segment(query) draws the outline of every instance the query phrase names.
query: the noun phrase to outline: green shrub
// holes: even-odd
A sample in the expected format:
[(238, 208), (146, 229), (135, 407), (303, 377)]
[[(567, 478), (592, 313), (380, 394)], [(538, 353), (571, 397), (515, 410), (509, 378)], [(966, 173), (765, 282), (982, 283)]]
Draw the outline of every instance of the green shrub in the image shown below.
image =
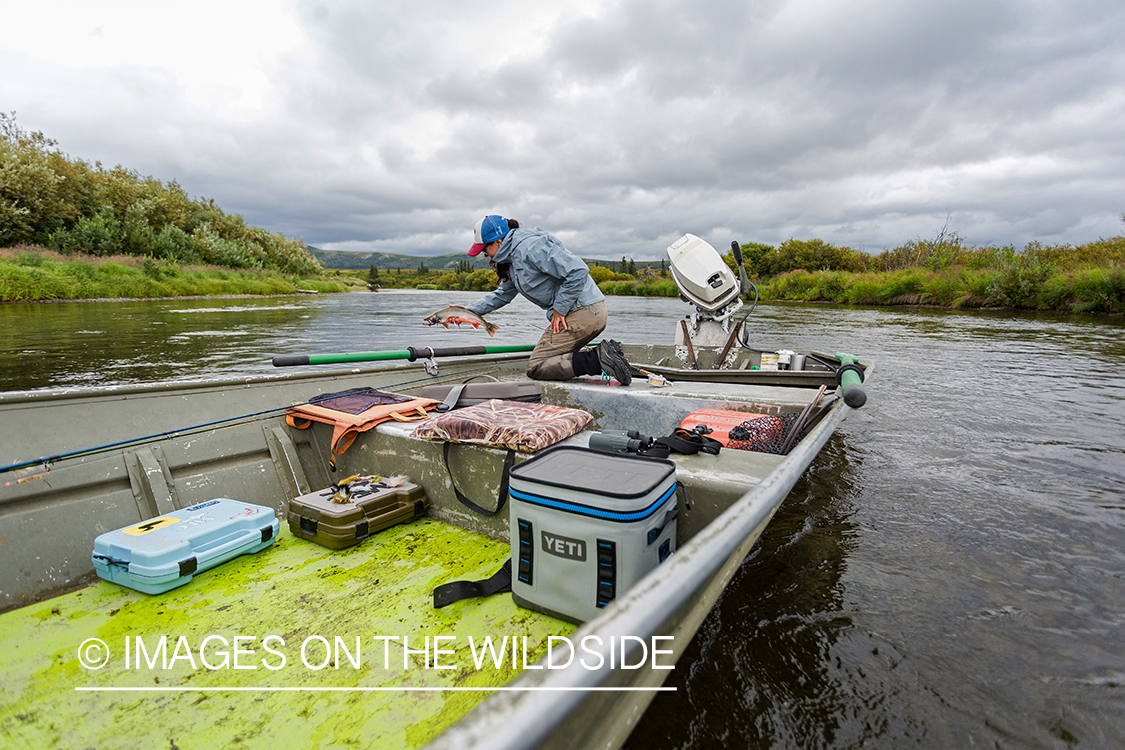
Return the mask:
[(490, 269), (479, 269), (468, 274), (463, 284), (462, 288), (470, 291), (489, 291), (495, 289), (499, 284), (499, 280), (496, 273)]
[(152, 255), (156, 257), (188, 264), (202, 263), (202, 257), (196, 248), (191, 236), (175, 225), (167, 225), (154, 236)]
[(771, 276), (791, 270), (802, 269), (807, 271), (826, 270), (836, 270), (857, 271), (856, 256), (849, 248), (843, 248), (832, 245), (820, 239), (798, 240), (790, 238), (777, 247), (764, 253), (757, 263), (757, 269), (761, 275)]
[(120, 254), (124, 233), (120, 224), (113, 215), (111, 210), (104, 209), (93, 216), (81, 216), (72, 228), (59, 230), (49, 236), (48, 244), (50, 248), (66, 254), (79, 253), (94, 256), (107, 256)]
[(884, 279), (879, 292), (880, 300), (885, 303), (897, 300), (909, 304), (918, 304), (920, 300), (920, 295), (926, 279), (925, 273), (917, 269), (908, 269), (889, 274)]
[(849, 304), (864, 305), (875, 305), (881, 303), (880, 295), (881, 285), (875, 276), (865, 275), (854, 280), (851, 286), (844, 295), (844, 301)]

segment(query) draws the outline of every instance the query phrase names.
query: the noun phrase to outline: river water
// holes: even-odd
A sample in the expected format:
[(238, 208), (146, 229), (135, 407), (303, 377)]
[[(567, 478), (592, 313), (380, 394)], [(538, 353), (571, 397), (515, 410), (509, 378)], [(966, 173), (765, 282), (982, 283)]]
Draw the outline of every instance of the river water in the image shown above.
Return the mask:
[[(668, 680), (678, 691), (659, 694), (626, 746), (630, 750), (732, 746), (805, 748), (898, 747), (1125, 747), (1125, 320), (1077, 316), (761, 304), (751, 317), (752, 340), (758, 347), (849, 351), (876, 363), (866, 407), (853, 413), (791, 494)], [(0, 305), (0, 390), (200, 378), (209, 375), (271, 372), (271, 356), (478, 343), (534, 343), (546, 321), (541, 312), (520, 300), (492, 316), (502, 327), (491, 341), (482, 332), (423, 329), (421, 314), (478, 297), (470, 293), (389, 291), (313, 297)], [(670, 343), (684, 304), (670, 299), (611, 298), (609, 336), (636, 342)]]

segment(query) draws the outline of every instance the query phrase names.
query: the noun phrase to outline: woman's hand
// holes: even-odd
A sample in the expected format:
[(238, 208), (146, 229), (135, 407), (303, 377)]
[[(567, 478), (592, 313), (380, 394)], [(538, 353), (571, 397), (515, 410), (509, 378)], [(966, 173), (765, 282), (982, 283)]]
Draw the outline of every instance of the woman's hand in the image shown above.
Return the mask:
[(555, 311), (553, 311), (550, 327), (551, 332), (557, 333), (563, 330), (569, 330), (564, 316)]

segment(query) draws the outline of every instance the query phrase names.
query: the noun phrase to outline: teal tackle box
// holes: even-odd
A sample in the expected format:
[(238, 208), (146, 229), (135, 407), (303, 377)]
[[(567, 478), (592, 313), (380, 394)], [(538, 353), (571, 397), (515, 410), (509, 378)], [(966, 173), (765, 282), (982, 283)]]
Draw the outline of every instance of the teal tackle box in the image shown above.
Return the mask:
[(675, 551), (678, 508), (675, 463), (666, 459), (600, 452), (573, 446), (555, 446), (516, 466), (510, 470), (510, 528), (512, 555), (511, 588), (515, 604), (578, 623), (589, 621)]
[(273, 509), (225, 498), (217, 498), (99, 536), (95, 539), (92, 559), (96, 572), (101, 578), (150, 594), (161, 593), (189, 582), (194, 575), (242, 554), (255, 553), (272, 544), (281, 528)]

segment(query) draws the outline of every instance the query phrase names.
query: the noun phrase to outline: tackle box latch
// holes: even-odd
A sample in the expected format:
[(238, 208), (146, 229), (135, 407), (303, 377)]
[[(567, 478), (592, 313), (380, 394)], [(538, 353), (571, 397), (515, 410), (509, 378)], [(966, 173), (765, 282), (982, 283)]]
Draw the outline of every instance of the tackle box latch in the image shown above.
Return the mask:
[(193, 556), (193, 557), (184, 560), (179, 563), (179, 575), (182, 577), (196, 572), (198, 567), (197, 558)]

